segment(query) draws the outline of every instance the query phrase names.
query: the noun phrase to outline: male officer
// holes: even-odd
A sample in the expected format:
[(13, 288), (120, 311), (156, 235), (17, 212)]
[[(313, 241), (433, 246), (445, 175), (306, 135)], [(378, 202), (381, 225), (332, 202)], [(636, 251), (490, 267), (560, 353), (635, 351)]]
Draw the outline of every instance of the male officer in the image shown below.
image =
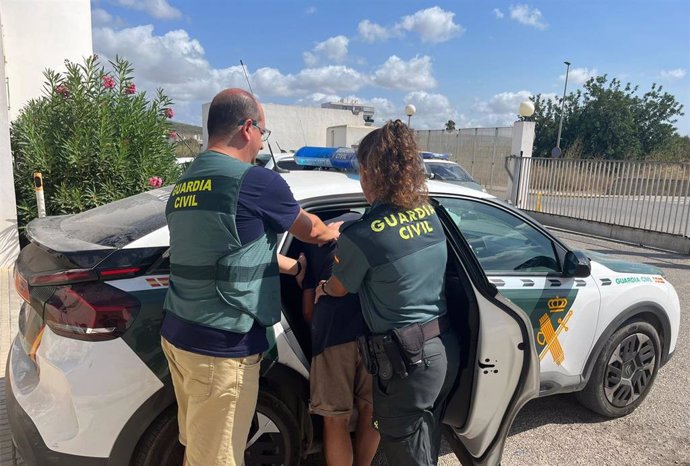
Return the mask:
[[(198, 156), (175, 186), (165, 209), (170, 233), (170, 286), (165, 302), (166, 314), (161, 328), (162, 346), (168, 361), (178, 404), (178, 419), (181, 443), (186, 446), (185, 463), (194, 466), (241, 465), (249, 429), (257, 401), (261, 355), (267, 348), (266, 328), (280, 320), (279, 264), (276, 250), (277, 234), (288, 231), (306, 243), (327, 242), (338, 238), (337, 228), (328, 228), (316, 217), (300, 209), (285, 181), (273, 171), (252, 165), (269, 134), (262, 107), (251, 94), (239, 89), (227, 89), (216, 95), (210, 106), (208, 118), (209, 149)], [(299, 271), (294, 259), (289, 266), (294, 273)]]

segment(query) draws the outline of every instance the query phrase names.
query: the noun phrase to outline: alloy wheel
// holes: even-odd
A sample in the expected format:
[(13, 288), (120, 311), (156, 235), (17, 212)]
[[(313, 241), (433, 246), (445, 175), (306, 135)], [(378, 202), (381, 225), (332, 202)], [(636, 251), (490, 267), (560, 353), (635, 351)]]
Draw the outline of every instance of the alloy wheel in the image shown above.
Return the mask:
[(619, 343), (612, 353), (607, 365), (604, 380), (604, 392), (609, 403), (616, 407), (623, 407), (632, 403), (642, 395), (651, 384), (656, 363), (656, 353), (653, 341), (645, 333), (635, 333), (628, 336)]

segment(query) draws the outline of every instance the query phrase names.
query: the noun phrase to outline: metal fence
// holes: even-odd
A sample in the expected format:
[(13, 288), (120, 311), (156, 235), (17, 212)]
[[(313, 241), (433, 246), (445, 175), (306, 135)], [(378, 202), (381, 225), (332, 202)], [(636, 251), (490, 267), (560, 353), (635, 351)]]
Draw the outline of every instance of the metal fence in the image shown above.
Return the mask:
[(508, 184), (508, 174), (504, 167), (505, 157), (510, 155), (512, 139), (512, 127), (497, 127), (495, 128), (472, 128), (449, 131), (443, 130), (423, 130), (415, 131), (416, 141), (421, 150), (450, 154), (450, 159), (461, 165), (481, 184), (491, 193), (504, 198)]
[(523, 209), (650, 231), (690, 237), (690, 163), (632, 162), (622, 161), (578, 160), (511, 157), (520, 169), (517, 205)]

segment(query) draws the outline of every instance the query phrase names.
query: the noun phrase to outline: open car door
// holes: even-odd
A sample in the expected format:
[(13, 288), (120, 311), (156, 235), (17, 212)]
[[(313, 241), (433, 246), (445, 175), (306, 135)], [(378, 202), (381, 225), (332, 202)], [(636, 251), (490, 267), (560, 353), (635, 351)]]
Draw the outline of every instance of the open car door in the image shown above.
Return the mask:
[(532, 327), (528, 317), (521, 309), (499, 294), (495, 286), (489, 282), (474, 254), (440, 201), (442, 205), (436, 204), (436, 209), (444, 225), (448, 239), (449, 257), (446, 274), (447, 279), (446, 290), (449, 312), (461, 344), (461, 361), (459, 375), (452, 393), (449, 397), (444, 419), (444, 436), (463, 465), (496, 465), (500, 463), (504, 445), (510, 427), (519, 410), (539, 393), (539, 362), (534, 343)]

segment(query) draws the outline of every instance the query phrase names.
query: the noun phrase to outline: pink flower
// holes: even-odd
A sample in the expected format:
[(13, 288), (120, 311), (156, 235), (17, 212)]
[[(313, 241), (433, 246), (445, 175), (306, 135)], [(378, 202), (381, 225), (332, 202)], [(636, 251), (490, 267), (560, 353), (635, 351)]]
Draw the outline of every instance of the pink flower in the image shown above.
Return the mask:
[(68, 98), (70, 94), (69, 90), (68, 89), (65, 85), (60, 85), (55, 88), (55, 92), (61, 95), (65, 98)]
[(115, 81), (112, 77), (108, 75), (104, 75), (102, 78), (102, 86), (107, 89), (113, 89), (115, 85)]
[(125, 89), (125, 94), (132, 94), (136, 93), (136, 85), (133, 83), (128, 83)]
[(174, 112), (172, 108), (165, 108), (164, 110), (164, 114), (166, 118), (171, 119), (174, 117)]
[(178, 138), (178, 135), (176, 131), (175, 130), (171, 130), (169, 133), (169, 138), (175, 140)]
[(154, 177), (150, 177), (148, 181), (149, 186), (153, 188), (157, 188), (161, 187), (163, 183), (163, 179), (161, 177), (155, 176)]

